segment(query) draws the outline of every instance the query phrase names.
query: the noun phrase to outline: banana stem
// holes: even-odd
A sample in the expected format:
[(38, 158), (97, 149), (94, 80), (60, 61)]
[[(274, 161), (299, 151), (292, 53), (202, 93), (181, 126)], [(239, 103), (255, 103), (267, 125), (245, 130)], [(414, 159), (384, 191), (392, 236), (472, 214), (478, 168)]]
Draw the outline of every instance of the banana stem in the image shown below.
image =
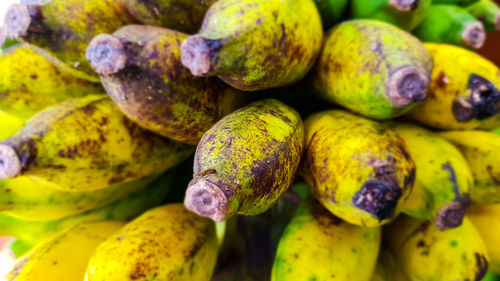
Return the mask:
[(114, 74), (125, 68), (128, 57), (124, 46), (119, 39), (111, 35), (106, 34), (102, 34), (93, 38), (86, 51), (86, 56), (95, 71), (102, 75), (107, 75)]
[(414, 102), (424, 100), (427, 96), (427, 90), (430, 80), (427, 72), (423, 69), (412, 66), (405, 66), (392, 73), (389, 79), (389, 90), (387, 94), (396, 107), (404, 108)]
[(44, 33), (49, 31), (43, 22), (43, 16), (40, 5), (34, 5), (12, 4), (7, 11), (4, 24), (6, 31), (7, 36), (14, 38), (18, 38), (23, 37), (28, 35), (28, 31), (39, 33)]
[(209, 75), (212, 70), (213, 72), (213, 66), (211, 60), (214, 55), (222, 46), (220, 40), (207, 39), (200, 36), (194, 35), (189, 37), (182, 42), (181, 48), (182, 52), (181, 57), (181, 61), (183, 65), (190, 69), (191, 73), (196, 76), (205, 76)]
[(203, 178), (195, 178), (189, 185), (186, 194), (184, 204), (187, 209), (201, 216), (210, 218), (215, 221), (219, 222), (225, 220), (227, 212), (228, 199), (226, 195), (219, 186)]
[(400, 11), (403, 11), (407, 12), (416, 10), (418, 8), (420, 0), (390, 0), (390, 5), (396, 9)]
[(486, 33), (485, 33), (483, 25), (479, 22), (475, 22), (467, 25), (464, 30), (462, 34), (462, 37), (465, 43), (469, 46), (478, 49), (482, 47), (485, 41), (486, 37)]

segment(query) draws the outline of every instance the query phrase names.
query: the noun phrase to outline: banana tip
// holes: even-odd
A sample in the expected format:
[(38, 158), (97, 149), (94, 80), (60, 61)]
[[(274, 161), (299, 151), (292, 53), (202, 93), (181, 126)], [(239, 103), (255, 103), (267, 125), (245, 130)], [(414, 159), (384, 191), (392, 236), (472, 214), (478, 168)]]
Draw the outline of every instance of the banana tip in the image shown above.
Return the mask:
[(482, 47), (486, 39), (486, 33), (484, 30), (483, 24), (480, 22), (475, 22), (468, 25), (467, 25), (462, 34), (462, 37), (466, 45), (472, 48), (478, 49)]
[(389, 81), (388, 97), (396, 107), (405, 107), (415, 102), (423, 100), (427, 97), (427, 93), (430, 79), (429, 78), (429, 72), (421, 68), (410, 65), (400, 68), (391, 74)]
[(210, 71), (212, 67), (211, 62), (211, 58), (216, 51), (222, 47), (220, 40), (216, 40), (206, 39), (202, 37), (195, 35), (196, 36), (191, 36), (184, 40), (181, 45), (181, 61), (183, 65), (189, 69), (194, 76), (203, 76), (207, 75)]
[(31, 23), (31, 18), (30, 11), (27, 5), (19, 4), (12, 4), (8, 9), (5, 15), (4, 24), (5, 32), (8, 37), (17, 38), (27, 35), (27, 32)]
[(221, 222), (226, 218), (226, 214), (228, 202), (227, 198), (223, 191), (217, 185), (202, 178), (199, 178), (192, 181), (189, 185), (185, 197), (184, 204), (187, 209), (201, 216), (210, 218), (217, 222)]
[(22, 166), (19, 158), (17, 154), (13, 148), (7, 145), (0, 144), (0, 179), (7, 178), (11, 178), (16, 176), (20, 174)]
[(119, 39), (111, 35), (105, 34), (100, 34), (92, 39), (86, 51), (86, 57), (96, 72), (102, 75), (108, 75), (116, 73), (126, 67), (127, 57), (124, 46)]
[(461, 203), (457, 202), (452, 203), (448, 204), (441, 208), (438, 212), (435, 221), (436, 226), (440, 231), (453, 228), (457, 227), (461, 225), (466, 212), (467, 207)]
[(406, 11), (404, 12), (412, 11), (416, 10), (418, 8), (420, 0), (390, 0), (390, 5), (394, 8), (400, 11)]

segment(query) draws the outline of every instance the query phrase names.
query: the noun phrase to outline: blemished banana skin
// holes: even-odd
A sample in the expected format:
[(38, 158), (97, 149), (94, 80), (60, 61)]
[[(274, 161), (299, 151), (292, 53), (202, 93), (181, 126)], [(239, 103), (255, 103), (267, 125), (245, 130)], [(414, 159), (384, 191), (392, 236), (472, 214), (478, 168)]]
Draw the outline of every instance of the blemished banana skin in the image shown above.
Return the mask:
[(102, 34), (93, 39), (87, 49), (87, 56), (93, 67), (101, 76), (101, 80), (108, 94), (126, 116), (143, 127), (163, 136), (185, 143), (196, 145), (207, 130), (223, 116), (233, 111), (243, 102), (244, 96), (215, 77), (195, 77), (181, 64), (181, 43), (188, 35), (164, 28), (150, 26), (130, 25), (117, 30), (113, 35)]
[(473, 187), (474, 180), (466, 159), (456, 147), (438, 135), (416, 125), (408, 123), (391, 123), (387, 125), (403, 138), (418, 169), (413, 190), (403, 208), (403, 212), (410, 216), (432, 220), (438, 229), (443, 230), (461, 225), (465, 213), (471, 202), (470, 194)]
[(194, 163), (193, 180), (189, 183), (184, 202), (188, 209), (202, 216), (211, 218), (216, 221), (222, 221), (236, 214), (255, 215), (265, 212), (283, 195), (291, 184), (298, 168), (304, 145), (304, 130), (301, 117), (295, 110), (275, 99), (265, 99), (248, 105), (226, 116), (214, 125), (203, 137), (197, 147)]
[(181, 50), (182, 54), (181, 59), (183, 64), (196, 76), (217, 76), (234, 88), (247, 91), (253, 91), (290, 85), (304, 77), (313, 65), (321, 49), (323, 34), (321, 19), (313, 0), (220, 0), (213, 4), (206, 14), (201, 29), (198, 34), (189, 37), (182, 42)]
[(491, 0), (481, 0), (467, 7), (468, 12), (483, 23), (483, 25), (486, 31), (493, 31), (500, 30), (500, 8), (498, 4)]
[(481, 236), (486, 246), (489, 257), (489, 263), (488, 272), (498, 274), (500, 274), (500, 246), (500, 238), (496, 230), (500, 228), (500, 204), (495, 205), (479, 206), (471, 206), (467, 212), (467, 216), (474, 225)]
[(500, 120), (500, 93), (498, 89), (500, 85), (500, 69), (493, 63), (479, 55), (463, 48), (447, 44), (424, 43), (434, 59), (434, 65), (429, 90), (428, 98), (407, 114), (410, 118), (424, 125), (440, 129), (452, 130), (457, 129), (461, 130), (474, 129), (494, 121), (496, 119)]
[(121, 229), (125, 224), (125, 222), (115, 221), (100, 221), (83, 223), (66, 230), (37, 246), (17, 261), (13, 268), (6, 276), (8, 281), (34, 281), (32, 280), (47, 281), (63, 280), (70, 281), (81, 281), (84, 277), (88, 262), (94, 250), (111, 235)]
[(73, 191), (85, 191), (101, 189), (117, 183), (122, 183), (166, 170), (192, 155), (193, 147), (156, 135), (140, 127), (126, 118), (106, 95), (95, 95), (76, 100), (69, 101), (49, 108), (39, 113), (29, 120), (16, 134), (0, 143), (0, 178), (14, 178), (21, 175), (25, 175), (41, 181), (53, 183), (62, 190)]
[(392, 253), (386, 249), (382, 247), (380, 251), (375, 269), (370, 281), (411, 281), (409, 277), (403, 272), (401, 267)]
[(25, 121), (47, 107), (72, 99), (82, 98), (87, 95), (103, 92), (101, 85), (77, 78), (70, 73), (59, 67), (40, 54), (33, 48), (26, 44), (21, 44), (11, 48), (0, 54), (0, 94), (0, 111)]
[(432, 5), (427, 16), (413, 32), (414, 35), (424, 42), (442, 43), (451, 44), (473, 49), (478, 49), (482, 47), (486, 38), (486, 33), (482, 23), (475, 18), (464, 8), (453, 5)]
[(412, 30), (422, 22), (427, 15), (433, 0), (353, 0), (351, 3), (351, 14), (352, 18), (361, 19), (372, 19), (387, 22), (395, 25), (402, 29), (410, 31)]
[(390, 24), (372, 20), (351, 20), (342, 23), (333, 28), (325, 38), (325, 45), (313, 72), (311, 78), (314, 89), (317, 94), (329, 102), (338, 104), (356, 113), (375, 119), (388, 119), (402, 114), (410, 110), (420, 101), (426, 98), (432, 67), (432, 58), (421, 42), (410, 34)]
[(145, 188), (124, 198), (111, 203), (105, 206), (72, 216), (56, 220), (44, 222), (28, 221), (14, 218), (7, 215), (0, 214), (0, 236), (10, 236), (15, 237), (28, 244), (37, 244), (55, 235), (68, 228), (84, 222), (108, 220), (121, 220), (128, 221), (133, 219), (149, 209), (159, 205), (165, 197), (171, 187), (174, 177), (174, 171), (168, 171), (159, 178)]
[(191, 34), (196, 33), (200, 28), (205, 14), (208, 9), (217, 0), (122, 0), (132, 16), (143, 24), (147, 25), (163, 27)]
[(432, 4), (433, 3), (435, 5), (442, 4), (455, 5), (459, 6), (466, 7), (475, 3), (479, 2), (481, 0), (433, 0)]
[(318, 202), (312, 198), (302, 203), (281, 237), (277, 251), (271, 277), (272, 281), (346, 280), (369, 281), (375, 267), (379, 250), (381, 237), (381, 227), (369, 228), (352, 225), (334, 216)]
[(443, 231), (437, 229), (431, 221), (409, 217), (403, 215), (384, 228), (383, 236), (388, 248), (394, 255), (407, 276), (413, 281), (471, 280), (482, 280), (487, 273), (489, 260), (486, 247), (479, 233), (469, 219), (465, 217), (461, 226)]
[(62, 61), (71, 68), (75, 76), (95, 82), (99, 82), (99, 77), (91, 68), (85, 57), (85, 51), (91, 39), (101, 33), (111, 33), (123, 26), (135, 22), (126, 9), (122, 0), (89, 0), (85, 1), (75, 0), (53, 0), (43, 4), (12, 4), (6, 14), (4, 25), (7, 35), (12, 38), (16, 38), (44, 49), (48, 52)]
[(187, 210), (181, 203), (161, 206), (148, 211), (128, 224), (119, 231), (111, 236), (96, 249), (89, 262), (85, 278), (88, 281), (154, 280), (199, 281), (207, 281), (211, 280), (218, 252), (218, 245), (215, 230), (214, 222), (206, 218), (201, 217)]
[(349, 0), (313, 0), (320, 14), (324, 31), (329, 29), (344, 18), (348, 6)]
[(338, 217), (352, 224), (369, 227), (375, 227), (389, 222), (400, 213), (412, 189), (415, 179), (415, 165), (406, 146), (404, 141), (391, 130), (379, 123), (341, 110), (328, 110), (311, 115), (305, 121), (306, 143), (302, 167), (303, 176), (315, 197), (329, 210)]
[(474, 179), (474, 184), (471, 190), (472, 203), (479, 205), (500, 204), (500, 159), (497, 152), (500, 151), (500, 134), (496, 134), (492, 132), (478, 131), (450, 131), (440, 133), (440, 136), (452, 143), (461, 151), (468, 163)]

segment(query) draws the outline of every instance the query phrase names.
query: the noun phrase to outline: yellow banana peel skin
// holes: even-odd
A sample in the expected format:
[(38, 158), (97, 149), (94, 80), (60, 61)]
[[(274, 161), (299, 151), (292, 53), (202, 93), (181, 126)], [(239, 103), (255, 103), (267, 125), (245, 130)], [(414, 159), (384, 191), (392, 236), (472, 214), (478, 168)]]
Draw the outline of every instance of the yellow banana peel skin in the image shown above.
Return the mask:
[(97, 248), (90, 260), (87, 270), (85, 280), (90, 281), (148, 280), (205, 281), (210, 281), (214, 269), (218, 251), (218, 245), (213, 221), (190, 212), (181, 204), (169, 204), (148, 211), (130, 223), (110, 237)]
[(497, 229), (500, 228), (500, 204), (494, 204), (496, 205), (472, 206), (468, 209), (467, 216), (474, 225), (481, 236), (486, 246), (489, 257), (489, 263), (488, 272), (491, 273), (500, 274), (500, 238)]
[(409, 215), (434, 221), (438, 229), (442, 230), (459, 226), (471, 201), (470, 195), (474, 180), (467, 161), (456, 147), (438, 135), (417, 125), (406, 123), (390, 123), (389, 127), (395, 131), (404, 140), (417, 167), (415, 183), (413, 190), (403, 208), (403, 212)]
[(306, 136), (306, 145), (302, 169), (304, 177), (315, 197), (329, 210), (335, 215), (348, 222), (358, 225), (370, 227), (375, 227), (389, 222), (401, 212), (405, 202), (409, 196), (415, 180), (415, 165), (406, 146), (404, 141), (391, 130), (375, 121), (364, 118), (342, 110), (328, 110), (311, 115), (305, 120)]
[(498, 91), (500, 84), (500, 69), (490, 61), (475, 53), (460, 47), (446, 44), (424, 43), (425, 46), (432, 56), (434, 63), (428, 98), (407, 114), (410, 118), (424, 125), (440, 129), (451, 130), (472, 130), (480, 127), (493, 129), (495, 123), (500, 125), (500, 95)]
[(390, 251), (384, 248), (381, 248), (375, 269), (370, 281), (411, 281), (410, 279), (403, 270), (394, 256)]
[(17, 261), (12, 270), (7, 276), (7, 280), (12, 281), (54, 281), (58, 280), (73, 281), (79, 281), (83, 280), (88, 262), (95, 248), (107, 238), (125, 225), (125, 222), (115, 221), (99, 221), (79, 224), (64, 231), (48, 240), (43, 242), (31, 250), (25, 255)]
[(468, 163), (474, 179), (474, 183), (471, 192), (472, 203), (479, 205), (497, 204), (500, 203), (500, 158), (498, 153), (500, 150), (500, 135), (491, 132), (468, 130), (466, 131), (454, 131), (440, 132), (440, 136), (452, 143), (461, 151)]
[(404, 216), (400, 216), (397, 220), (385, 227), (383, 235), (384, 241), (411, 281), (473, 280), (481, 280), (486, 275), (489, 259), (486, 247), (481, 237), (469, 219), (465, 217), (461, 226), (443, 231), (438, 230), (431, 221)]
[(311, 197), (303, 202), (290, 222), (282, 236), (279, 243), (272, 271), (271, 281), (345, 280), (369, 281), (375, 266), (380, 246), (381, 232), (381, 227), (368, 228), (352, 225), (334, 216), (318, 202)]

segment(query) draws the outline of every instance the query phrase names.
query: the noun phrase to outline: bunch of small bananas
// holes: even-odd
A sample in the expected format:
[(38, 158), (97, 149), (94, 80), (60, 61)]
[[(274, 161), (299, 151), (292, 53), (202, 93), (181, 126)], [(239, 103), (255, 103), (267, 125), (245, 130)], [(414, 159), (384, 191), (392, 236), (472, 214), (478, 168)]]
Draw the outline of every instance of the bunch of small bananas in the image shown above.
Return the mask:
[(127, 280), (254, 281), (410, 281), (493, 280), (500, 270), (500, 181), (500, 68), (472, 51), (483, 46), (487, 31), (500, 30), (500, 8), (491, 0), (60, 0), (41, 1), (25, 0), (9, 7), (0, 35), (4, 50), (0, 55), (0, 236), (16, 237), (9, 247), (18, 260), (6, 278), (11, 281), (123, 281)]

